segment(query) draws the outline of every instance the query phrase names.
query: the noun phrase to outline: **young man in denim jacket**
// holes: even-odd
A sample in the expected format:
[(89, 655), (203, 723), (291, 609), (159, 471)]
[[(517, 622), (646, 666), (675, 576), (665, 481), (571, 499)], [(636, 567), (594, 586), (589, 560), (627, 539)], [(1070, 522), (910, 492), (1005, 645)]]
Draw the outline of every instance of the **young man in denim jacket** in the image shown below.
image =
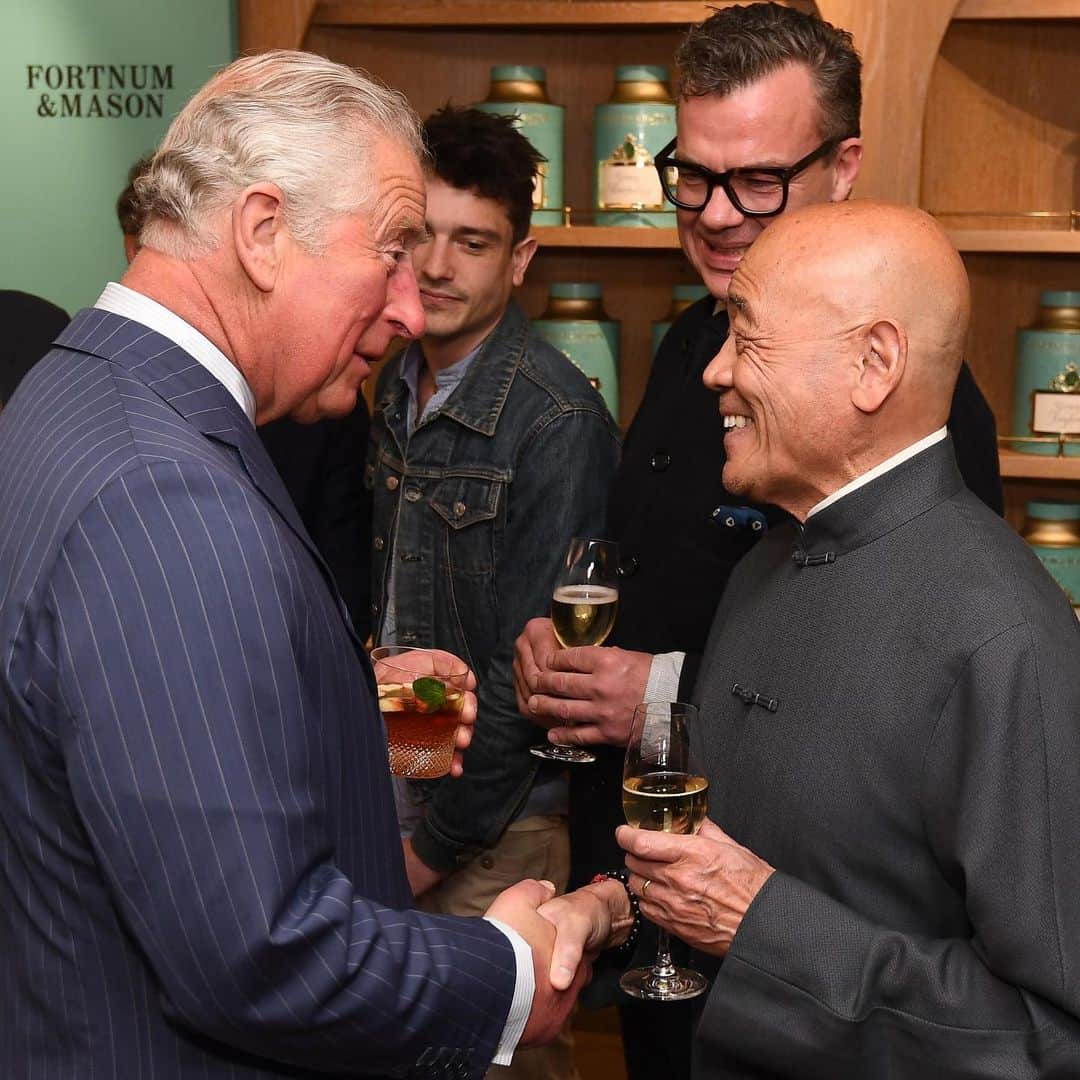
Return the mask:
[[(447, 107), (428, 118), (427, 237), (414, 254), (427, 331), (388, 364), (379, 379), (366, 479), (374, 491), (373, 570), (374, 618), (378, 642), (445, 648), (463, 658), (478, 675), (479, 713), (463, 777), (453, 783), (396, 781), (407, 873), (419, 905), (433, 912), (479, 914), (506, 884), (526, 877), (545, 878), (564, 889), (569, 869), (565, 776), (528, 752), (542, 733), (517, 711), (512, 680), (513, 640), (530, 618), (547, 613), (555, 577), (571, 536), (603, 534), (607, 492), (618, 460), (619, 434), (599, 395), (570, 360), (536, 335), (510, 293), (522, 281), (537, 244), (528, 234), (538, 155), (507, 117)], [(574, 1076), (568, 1040), (516, 1055), (511, 1076)]]

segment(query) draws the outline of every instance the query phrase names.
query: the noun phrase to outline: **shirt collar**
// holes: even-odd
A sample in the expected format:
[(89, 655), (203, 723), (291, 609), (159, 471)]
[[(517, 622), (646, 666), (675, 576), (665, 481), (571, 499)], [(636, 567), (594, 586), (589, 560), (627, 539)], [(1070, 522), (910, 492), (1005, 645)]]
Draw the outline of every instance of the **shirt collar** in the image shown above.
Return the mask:
[(253, 425), (255, 420), (255, 399), (248, 383), (238, 368), (203, 334), (173, 312), (146, 296), (118, 283), (109, 282), (94, 306), (139, 323), (172, 341), (210, 372), (236, 401)]
[(890, 471), (917, 454), (944, 439), (947, 434), (947, 428), (943, 425), (941, 428), (904, 449), (875, 466), (865, 473), (846, 484), (811, 508), (807, 515), (807, 519), (835, 503), (880, 476)]
[(411, 342), (405, 352), (399, 377), (406, 384), (409, 393), (408, 412), (410, 433), (416, 424), (439, 408), (462, 381), (487, 339), (460, 360), (434, 373), (435, 391), (426, 404), (422, 415), (417, 415), (418, 389), (421, 366), (425, 362), (421, 341)]

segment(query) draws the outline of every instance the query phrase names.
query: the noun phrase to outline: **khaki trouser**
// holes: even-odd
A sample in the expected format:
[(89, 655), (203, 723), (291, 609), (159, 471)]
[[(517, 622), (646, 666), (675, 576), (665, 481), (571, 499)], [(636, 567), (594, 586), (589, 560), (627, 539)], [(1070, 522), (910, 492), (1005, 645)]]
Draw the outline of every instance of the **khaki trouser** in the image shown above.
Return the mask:
[[(524, 878), (546, 879), (554, 884), (559, 894), (565, 890), (569, 874), (569, 843), (566, 819), (560, 816), (532, 816), (512, 823), (494, 847), (480, 854), (469, 865), (454, 873), (418, 899), (417, 906), (428, 912), (464, 916), (482, 915), (500, 892)], [(580, 1080), (574, 1065), (572, 1037), (568, 1023), (553, 1042), (545, 1046), (516, 1051), (511, 1066), (490, 1066), (486, 1080)]]

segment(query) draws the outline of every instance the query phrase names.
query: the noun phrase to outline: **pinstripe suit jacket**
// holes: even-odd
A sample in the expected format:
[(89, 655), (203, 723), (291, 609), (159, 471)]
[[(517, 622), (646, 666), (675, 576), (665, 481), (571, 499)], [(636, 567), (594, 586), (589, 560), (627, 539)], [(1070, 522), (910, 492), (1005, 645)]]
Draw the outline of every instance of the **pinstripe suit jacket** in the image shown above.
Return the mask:
[(370, 668), (359, 655), (326, 572), (251, 425), (225, 389), (181, 348), (145, 327), (102, 310), (82, 311), (0, 414), (0, 1032), (0, 1077), (15, 1078), (255, 1077), (327, 1073), (399, 1076), (480, 1073), (494, 1054), (513, 992), (513, 952), (506, 938), (487, 922), (421, 915), (410, 906), (388, 779), (384, 732), (372, 697)]

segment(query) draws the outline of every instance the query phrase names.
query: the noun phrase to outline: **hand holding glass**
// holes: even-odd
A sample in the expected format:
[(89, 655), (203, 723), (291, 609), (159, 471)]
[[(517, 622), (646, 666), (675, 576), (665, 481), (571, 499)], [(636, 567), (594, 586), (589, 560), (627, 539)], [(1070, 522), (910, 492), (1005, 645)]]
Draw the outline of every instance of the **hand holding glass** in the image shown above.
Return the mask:
[(467, 688), (468, 666), (447, 652), (401, 646), (380, 646), (370, 653), (377, 682), (379, 705), (387, 730), (391, 774), (398, 776), (430, 779), (447, 775), (452, 765), (458, 726)]
[[(563, 567), (555, 583), (551, 605), (552, 626), (556, 639), (565, 648), (603, 644), (614, 625), (618, 598), (618, 546), (614, 542), (587, 538), (573, 538), (570, 543)], [(530, 752), (545, 759), (571, 763), (584, 763), (596, 761), (595, 754), (583, 748), (545, 742), (531, 747)]]
[[(644, 702), (636, 707), (625, 759), (623, 786), (623, 807), (627, 823), (636, 828), (678, 834), (693, 834), (699, 830), (706, 817), (708, 782), (691, 755), (688, 723), (696, 722), (698, 708), (689, 704), (665, 702)], [(656, 1001), (677, 1001), (696, 997), (707, 988), (704, 977), (691, 969), (674, 967), (671, 958), (668, 932), (658, 927), (657, 956), (653, 966), (630, 970), (621, 977), (620, 987), (631, 996)]]

